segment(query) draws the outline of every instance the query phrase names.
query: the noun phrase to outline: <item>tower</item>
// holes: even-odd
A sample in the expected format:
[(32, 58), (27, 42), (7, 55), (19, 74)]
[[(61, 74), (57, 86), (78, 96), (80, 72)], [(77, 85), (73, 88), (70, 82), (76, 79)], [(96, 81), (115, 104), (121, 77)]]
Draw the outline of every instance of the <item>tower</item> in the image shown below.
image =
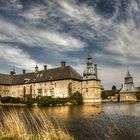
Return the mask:
[(87, 61), (86, 68), (83, 73), (83, 79), (87, 80), (86, 79), (88, 80), (89, 79), (98, 79), (97, 74), (97, 63), (96, 65), (95, 63), (93, 67), (93, 63), (92, 55), (89, 53), (87, 57)]
[(125, 80), (124, 83), (126, 92), (132, 92), (134, 89), (133, 77), (131, 75), (129, 71), (129, 68), (128, 68), (126, 76), (124, 80)]
[(86, 67), (83, 73), (82, 89), (82, 93), (84, 101), (84, 102), (89, 103), (98, 103), (96, 102), (100, 103), (101, 101), (101, 89), (100, 80), (98, 79), (97, 72), (97, 64), (93, 64), (93, 62), (92, 55), (89, 53), (88, 52)]
[(130, 73), (129, 70), (129, 69), (128, 67), (126, 77), (124, 79), (124, 83), (123, 87), (120, 92), (120, 101), (136, 101), (136, 93), (137, 91), (135, 87), (134, 88), (133, 78)]

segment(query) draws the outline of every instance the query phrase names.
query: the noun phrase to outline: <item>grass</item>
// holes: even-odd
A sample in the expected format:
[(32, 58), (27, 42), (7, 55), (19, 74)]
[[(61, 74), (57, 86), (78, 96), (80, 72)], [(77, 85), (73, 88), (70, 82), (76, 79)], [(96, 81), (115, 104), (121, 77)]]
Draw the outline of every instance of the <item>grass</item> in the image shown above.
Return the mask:
[(73, 140), (74, 138), (68, 134), (68, 132), (58, 124), (57, 120), (54, 126), (52, 123), (48, 117), (45, 112), (43, 112), (38, 108), (36, 108), (32, 110), (27, 109), (26, 112), (24, 111), (21, 113), (17, 112), (16, 109), (12, 108), (7, 111), (0, 110), (1, 115), (0, 118), (0, 140)]

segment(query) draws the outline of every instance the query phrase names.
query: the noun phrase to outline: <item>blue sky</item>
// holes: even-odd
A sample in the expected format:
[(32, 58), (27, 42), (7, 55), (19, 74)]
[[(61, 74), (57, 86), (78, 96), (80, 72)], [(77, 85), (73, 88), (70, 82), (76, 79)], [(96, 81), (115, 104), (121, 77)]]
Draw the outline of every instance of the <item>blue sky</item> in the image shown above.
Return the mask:
[(66, 61), (68, 65), (72, 65), (78, 72), (82, 74), (84, 69), (85, 69), (88, 50), (93, 54), (94, 63), (98, 63), (98, 74), (105, 88), (111, 88), (113, 84), (117, 85), (118, 87), (124, 82), (123, 79), (126, 74), (127, 64), (130, 68), (130, 72), (134, 77), (135, 86), (140, 86), (140, 62), (139, 64), (140, 56), (140, 0), (0, 0), (0, 73), (9, 73), (13, 64), (16, 66), (17, 73), (21, 73), (22, 69), (26, 69), (28, 71), (33, 71), (35, 66), (38, 65), (40, 70), (43, 69), (43, 65), (47, 64), (49, 68), (58, 67), (62, 60)]

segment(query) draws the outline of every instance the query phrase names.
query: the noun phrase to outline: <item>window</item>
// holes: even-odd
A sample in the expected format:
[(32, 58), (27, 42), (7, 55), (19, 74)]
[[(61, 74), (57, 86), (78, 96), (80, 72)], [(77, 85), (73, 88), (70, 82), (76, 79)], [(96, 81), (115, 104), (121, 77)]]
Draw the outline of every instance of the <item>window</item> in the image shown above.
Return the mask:
[(86, 81), (86, 84), (88, 84), (88, 81)]
[(42, 95), (42, 89), (38, 89), (38, 95)]
[(88, 88), (86, 88), (86, 92), (88, 92)]
[(47, 89), (45, 87), (44, 92), (45, 93), (47, 93)]

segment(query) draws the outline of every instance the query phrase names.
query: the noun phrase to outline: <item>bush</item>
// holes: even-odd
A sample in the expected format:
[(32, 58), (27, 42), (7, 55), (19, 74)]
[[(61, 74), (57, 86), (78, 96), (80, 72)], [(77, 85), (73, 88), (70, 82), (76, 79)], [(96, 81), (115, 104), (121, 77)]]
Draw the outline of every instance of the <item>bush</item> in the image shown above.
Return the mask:
[(70, 102), (74, 105), (82, 105), (83, 104), (83, 100), (82, 93), (81, 95), (78, 91), (74, 93), (70, 98)]
[(64, 105), (66, 104), (64, 103), (66, 103), (70, 100), (67, 98), (59, 98), (45, 97), (41, 97), (40, 100), (39, 98), (37, 102), (38, 106), (54, 106), (59, 104)]
[(106, 91), (102, 91), (101, 95), (102, 99), (108, 99), (108, 93)]
[(137, 100), (138, 99), (140, 99), (140, 91), (136, 93)]
[(36, 103), (36, 100), (32, 98), (33, 99), (29, 99), (25, 102), (28, 107), (32, 107), (33, 104)]
[(18, 97), (18, 98), (8, 96), (6, 97), (1, 97), (0, 100), (2, 103), (23, 103), (23, 99), (22, 99)]
[(41, 97), (40, 100), (39, 98), (37, 102), (38, 106), (48, 106), (53, 105), (54, 107), (55, 103), (53, 99), (51, 98), (53, 97), (48, 97), (44, 96), (45, 97)]

